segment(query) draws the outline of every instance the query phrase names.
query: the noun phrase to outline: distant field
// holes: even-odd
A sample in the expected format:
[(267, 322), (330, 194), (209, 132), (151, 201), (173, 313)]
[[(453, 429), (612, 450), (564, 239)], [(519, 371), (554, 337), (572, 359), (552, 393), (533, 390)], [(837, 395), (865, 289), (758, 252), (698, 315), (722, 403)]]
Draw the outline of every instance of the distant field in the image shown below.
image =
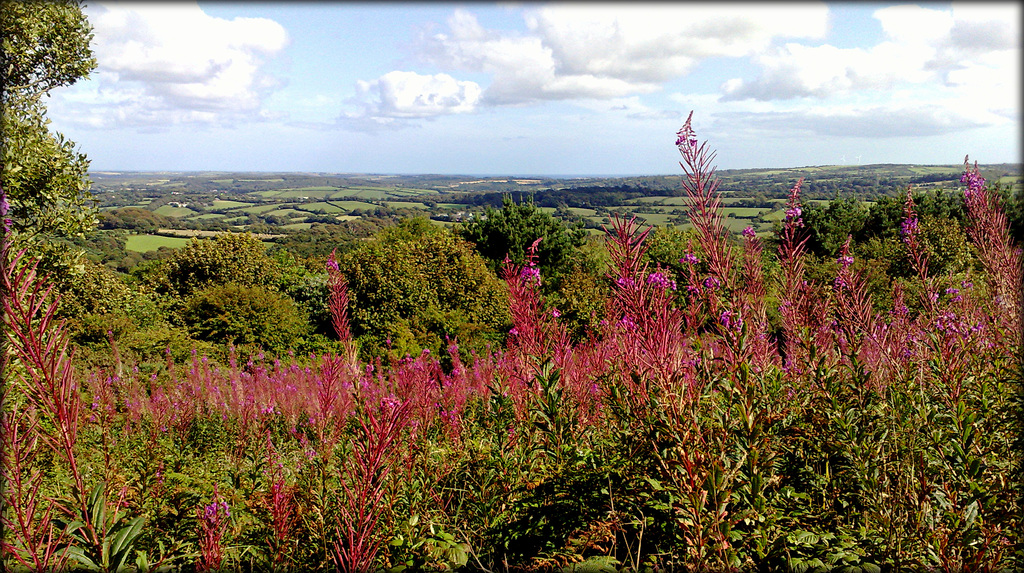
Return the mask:
[(429, 210), (428, 206), (422, 202), (402, 201), (386, 201), (387, 205), (392, 208), (401, 208), (414, 209)]
[(373, 204), (359, 201), (332, 201), (332, 203), (345, 209), (350, 211), (357, 209), (375, 209), (379, 206)]
[(263, 213), (268, 211), (272, 211), (281, 207), (281, 204), (268, 204), (264, 205), (259, 205), (236, 210), (235, 212), (239, 212), (253, 214), (258, 214)]
[(204, 214), (193, 217), (191, 219), (203, 220), (223, 218), (226, 216), (224, 214), (216, 213), (207, 213), (209, 214)]
[(313, 187), (309, 188), (305, 188), (289, 190), (282, 190), (272, 197), (279, 198), (299, 198), (304, 197), (324, 199), (335, 193), (336, 188), (332, 187)]
[(410, 188), (404, 187), (393, 189), (389, 192), (393, 195), (400, 195), (413, 196), (427, 194), (439, 194), (438, 190), (430, 189)]
[(332, 198), (353, 197), (373, 200), (386, 199), (391, 195), (385, 190), (373, 189), (347, 188), (339, 191), (331, 195)]
[(190, 239), (155, 235), (128, 235), (125, 250), (137, 252), (145, 252), (158, 250), (162, 246), (173, 248), (179, 248), (188, 243)]
[(167, 205), (162, 205), (153, 212), (157, 214), (170, 217), (185, 217), (196, 214), (197, 212), (186, 207), (174, 207)]
[(284, 208), (267, 212), (266, 215), (286, 217), (290, 218), (297, 217), (303, 217), (307, 216), (307, 212), (305, 212), (290, 208)]
[(651, 213), (637, 213), (636, 216), (639, 219), (643, 219), (646, 223), (651, 225), (662, 226), (671, 224), (669, 220), (675, 216), (663, 213), (649, 214)]
[(253, 205), (250, 203), (228, 200), (212, 200), (212, 208), (219, 209), (231, 209), (239, 207), (243, 207), (249, 205)]
[(295, 223), (281, 226), (281, 228), (286, 229), (295, 229), (302, 230), (309, 229), (313, 223), (303, 222), (301, 223)]
[(730, 215), (734, 217), (747, 218), (752, 218), (772, 210), (765, 208), (735, 207), (727, 207), (722, 209), (723, 214)]
[(314, 213), (339, 213), (343, 212), (343, 209), (333, 204), (326, 202), (316, 202), (314, 203), (305, 203), (300, 205), (296, 205), (295, 208)]

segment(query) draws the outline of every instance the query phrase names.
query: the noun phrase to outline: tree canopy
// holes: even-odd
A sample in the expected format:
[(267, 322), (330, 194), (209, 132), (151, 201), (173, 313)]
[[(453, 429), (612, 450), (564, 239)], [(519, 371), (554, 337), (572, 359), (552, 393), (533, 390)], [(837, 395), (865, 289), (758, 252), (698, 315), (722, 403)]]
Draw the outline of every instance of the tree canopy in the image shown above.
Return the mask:
[(86, 76), (97, 65), (89, 45), (93, 34), (77, 0), (48, 2), (4, 2), (0, 15), (0, 85), (3, 89), (0, 99), (0, 130), (4, 134), (0, 159), (0, 182), (10, 207), (12, 242), (46, 243), (48, 238), (74, 235), (91, 228), (95, 222), (94, 212), (88, 207), (87, 157), (75, 149), (75, 144), (58, 133), (51, 133), (43, 99), (52, 89), (71, 85)]
[(542, 211), (530, 200), (518, 203), (506, 194), (501, 211), (488, 207), (486, 215), (463, 226), (459, 231), (462, 238), (474, 243), (478, 251), (489, 261), (492, 269), (498, 270), (506, 256), (515, 264), (525, 264), (528, 248), (538, 239), (542, 239), (537, 248), (538, 265), (545, 276), (556, 274), (568, 263), (574, 249), (581, 247), (586, 242), (586, 232), (580, 223), (568, 228), (559, 220)]

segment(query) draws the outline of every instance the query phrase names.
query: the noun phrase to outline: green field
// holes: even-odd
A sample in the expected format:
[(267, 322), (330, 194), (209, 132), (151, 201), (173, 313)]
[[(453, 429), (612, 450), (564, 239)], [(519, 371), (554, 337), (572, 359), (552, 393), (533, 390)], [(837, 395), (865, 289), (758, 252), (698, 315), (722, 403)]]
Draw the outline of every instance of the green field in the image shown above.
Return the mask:
[(212, 208), (217, 209), (231, 209), (239, 207), (242, 207), (253, 204), (244, 202), (228, 200), (212, 200)]
[(385, 190), (373, 189), (347, 188), (339, 191), (331, 195), (331, 198), (335, 198), (338, 199), (346, 197), (364, 198), (373, 200), (384, 199), (388, 198), (391, 195)]
[(137, 252), (145, 252), (158, 250), (160, 247), (179, 248), (188, 243), (191, 239), (154, 235), (128, 235), (125, 250)]
[(314, 203), (306, 203), (294, 206), (296, 209), (300, 209), (304, 211), (315, 213), (323, 213), (327, 214), (334, 213), (340, 213), (345, 210), (329, 202), (316, 202)]
[(421, 202), (403, 201), (387, 201), (386, 203), (389, 207), (394, 208), (416, 209), (425, 210), (429, 210), (429, 207), (425, 204)]
[(274, 197), (277, 198), (313, 198), (324, 199), (329, 197), (335, 193), (336, 188), (331, 187), (329, 188), (308, 188), (288, 190), (279, 191)]
[(258, 214), (263, 213), (268, 211), (272, 211), (281, 207), (281, 204), (267, 204), (263, 205), (259, 205), (236, 210), (235, 212), (239, 212), (251, 214)]
[(722, 209), (723, 215), (731, 215), (732, 217), (745, 218), (754, 218), (761, 214), (765, 214), (772, 210), (765, 208), (737, 207), (727, 207)]
[(287, 218), (303, 217), (307, 216), (307, 212), (305, 212), (290, 208), (283, 208), (267, 212), (266, 215), (274, 216), (289, 217)]
[(674, 216), (666, 213), (657, 213), (653, 214), (649, 213), (637, 213), (636, 215), (637, 219), (643, 219), (648, 225), (663, 226), (671, 224), (670, 221)]
[(225, 214), (215, 213), (207, 213), (209, 214), (204, 214), (193, 217), (190, 219), (203, 220), (216, 219), (225, 217)]
[(173, 207), (169, 205), (163, 205), (154, 210), (154, 213), (165, 216), (172, 217), (187, 217), (196, 214), (197, 212), (186, 207)]
[(332, 201), (332, 203), (348, 211), (359, 209), (376, 209), (378, 206), (374, 204), (358, 201)]

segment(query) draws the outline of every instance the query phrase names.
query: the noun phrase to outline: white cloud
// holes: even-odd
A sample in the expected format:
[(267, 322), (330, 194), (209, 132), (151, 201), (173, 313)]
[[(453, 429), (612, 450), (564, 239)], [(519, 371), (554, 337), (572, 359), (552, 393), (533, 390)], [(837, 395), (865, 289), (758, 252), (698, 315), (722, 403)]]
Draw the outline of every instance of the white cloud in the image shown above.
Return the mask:
[(357, 96), (351, 100), (362, 108), (358, 111), (345, 113), (342, 120), (352, 127), (368, 129), (387, 126), (398, 127), (406, 124), (403, 120), (435, 117), (444, 115), (474, 112), (481, 97), (482, 90), (477, 83), (469, 81), (458, 81), (446, 74), (426, 75), (403, 71), (392, 71), (375, 80), (357, 82)]
[(805, 134), (810, 136), (831, 137), (892, 138), (945, 135), (964, 130), (984, 126), (968, 114), (942, 105), (932, 104), (905, 105), (847, 108), (817, 107), (786, 111), (734, 112), (723, 112), (715, 115), (729, 123), (741, 124), (746, 128), (760, 130), (766, 134)]
[(228, 124), (243, 120), (258, 120), (268, 117), (261, 105), (279, 82), (264, 72), (264, 63), (289, 45), (288, 33), (277, 22), (261, 18), (238, 18), (227, 20), (206, 15), (196, 3), (130, 3), (110, 2), (87, 6), (86, 12), (94, 29), (93, 47), (98, 63), (96, 87), (69, 93), (61, 107), (71, 122), (96, 127), (139, 125), (159, 127), (177, 123), (209, 123)]
[(586, 98), (616, 98), (657, 91), (664, 82), (687, 75), (700, 60), (713, 57), (743, 57), (766, 49), (776, 37), (819, 38), (826, 33), (828, 9), (824, 4), (799, 3), (790, 5), (740, 4), (653, 4), (607, 5), (551, 4), (524, 13), (528, 34), (514, 35), (484, 29), (470, 12), (458, 9), (448, 21), (449, 32), (424, 39), (421, 56), (428, 62), (444, 69), (489, 73), (493, 79), (483, 97), (490, 104), (521, 104), (535, 101)]
[(837, 48), (831, 45), (809, 46), (791, 43), (773, 49), (754, 59), (762, 68), (761, 77), (749, 82), (736, 78), (725, 82), (722, 87), (727, 99), (780, 100), (803, 97), (824, 98), (860, 90), (889, 90), (904, 84), (947, 86), (962, 81), (964, 69), (991, 89), (993, 82), (1019, 84), (1019, 66), (1012, 62), (1019, 54), (1019, 6), (1007, 5), (957, 7), (950, 11), (904, 5), (879, 9), (874, 14), (886, 36), (886, 40), (870, 48)]

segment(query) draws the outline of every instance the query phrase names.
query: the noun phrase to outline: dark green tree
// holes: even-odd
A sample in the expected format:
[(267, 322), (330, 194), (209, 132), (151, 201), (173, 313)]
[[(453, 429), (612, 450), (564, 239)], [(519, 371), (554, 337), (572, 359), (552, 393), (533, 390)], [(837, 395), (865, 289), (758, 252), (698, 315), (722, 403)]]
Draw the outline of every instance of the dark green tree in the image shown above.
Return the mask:
[(414, 354), (425, 348), (437, 351), (445, 349), (445, 338), (458, 338), (461, 347), (482, 349), (487, 343), (498, 343), (504, 339), (509, 321), (505, 287), (472, 246), (447, 229), (438, 227), (423, 218), (415, 218), (379, 232), (374, 238), (341, 258), (339, 267), (348, 282), (352, 327), (365, 355), (372, 356), (389, 348), (400, 355), (407, 353)]
[(183, 297), (210, 286), (232, 283), (244, 286), (261, 286), (276, 289), (280, 272), (274, 260), (267, 255), (264, 243), (249, 233), (222, 233), (211, 239), (194, 239), (176, 251), (168, 261), (153, 268), (149, 280), (157, 292)]
[(868, 210), (862, 204), (860, 200), (853, 198), (835, 199), (825, 206), (811, 205), (803, 211), (803, 220), (809, 236), (807, 244), (808, 251), (819, 256), (832, 257), (839, 253), (848, 236), (860, 236), (868, 216)]
[(461, 237), (475, 244), (477, 251), (487, 259), (492, 269), (499, 270), (506, 256), (517, 264), (525, 264), (528, 249), (537, 239), (542, 238), (537, 250), (538, 264), (544, 277), (549, 277), (559, 274), (566, 266), (574, 251), (585, 243), (587, 234), (581, 222), (568, 228), (559, 220), (542, 211), (530, 200), (516, 203), (510, 195), (505, 195), (501, 211), (488, 207), (485, 216), (462, 226), (457, 231)]
[(196, 338), (218, 344), (227, 343), (257, 346), (273, 352), (280, 352), (290, 348), (307, 329), (306, 322), (292, 301), (287, 296), (260, 286), (249, 286), (230, 283), (214, 285), (196, 292), (185, 301), (183, 315), (188, 328)]
[(32, 246), (41, 252), (67, 252), (67, 248), (55, 248), (51, 242), (54, 237), (73, 236), (91, 228), (95, 225), (94, 212), (89, 207), (88, 161), (85, 155), (77, 151), (74, 143), (50, 131), (43, 98), (56, 88), (68, 86), (87, 76), (96, 64), (89, 45), (92, 37), (91, 28), (77, 0), (56, 0), (46, 2), (4, 1), (0, 10), (0, 87), (0, 131), (3, 135), (0, 155), (0, 183), (10, 205), (12, 241), (16, 246)]

